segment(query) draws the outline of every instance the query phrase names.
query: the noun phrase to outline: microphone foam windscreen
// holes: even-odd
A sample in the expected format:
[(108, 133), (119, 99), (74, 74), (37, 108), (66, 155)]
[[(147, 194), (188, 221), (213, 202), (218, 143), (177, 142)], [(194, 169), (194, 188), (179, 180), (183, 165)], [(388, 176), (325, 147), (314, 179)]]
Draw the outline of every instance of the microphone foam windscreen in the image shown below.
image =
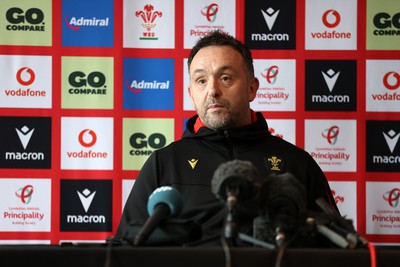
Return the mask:
[(181, 211), (183, 206), (183, 200), (181, 195), (179, 191), (176, 189), (170, 186), (162, 186), (153, 191), (148, 200), (147, 207), (148, 212), (150, 216), (152, 215), (156, 206), (160, 204), (164, 204), (168, 206), (170, 210), (170, 215), (174, 216), (178, 215)]

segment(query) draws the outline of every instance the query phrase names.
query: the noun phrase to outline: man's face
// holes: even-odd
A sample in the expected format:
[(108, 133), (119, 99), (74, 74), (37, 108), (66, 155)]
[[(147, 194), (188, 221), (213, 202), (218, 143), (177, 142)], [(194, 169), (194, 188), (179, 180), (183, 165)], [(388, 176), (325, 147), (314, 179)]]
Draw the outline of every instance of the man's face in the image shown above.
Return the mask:
[(247, 71), (244, 60), (240, 53), (229, 46), (211, 46), (200, 49), (194, 57), (190, 65), (190, 79), (189, 94), (191, 98), (193, 106), (204, 124), (211, 129), (218, 130), (246, 125), (251, 123), (250, 107), (250, 102), (254, 100), (259, 84), (257, 78), (250, 78)]

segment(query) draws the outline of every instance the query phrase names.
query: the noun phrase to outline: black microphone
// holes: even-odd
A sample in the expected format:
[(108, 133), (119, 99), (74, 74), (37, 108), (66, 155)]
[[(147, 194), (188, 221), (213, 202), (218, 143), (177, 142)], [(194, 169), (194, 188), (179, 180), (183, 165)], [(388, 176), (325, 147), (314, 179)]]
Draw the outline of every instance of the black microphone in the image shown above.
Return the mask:
[(212, 191), (217, 197), (223, 201), (232, 202), (240, 201), (248, 199), (256, 195), (260, 182), (258, 169), (254, 166), (251, 162), (242, 160), (233, 160), (221, 164), (214, 173), (211, 183), (211, 187)]
[(275, 233), (275, 240), (277, 247), (281, 246), (288, 238), (288, 236), (293, 235), (297, 227), (300, 223), (300, 217), (306, 213), (306, 191), (304, 185), (290, 173), (283, 173), (279, 174), (270, 174), (262, 184), (260, 191), (260, 203), (261, 215), (266, 217), (269, 222), (271, 223)]
[(137, 246), (142, 245), (153, 232), (163, 221), (165, 219), (171, 216), (177, 216), (181, 212), (183, 205), (183, 201), (180, 192), (176, 189), (170, 186), (163, 186), (156, 189), (150, 196), (148, 200), (147, 207), (148, 212), (150, 216), (145, 223), (136, 236), (134, 241), (134, 245)]
[(238, 235), (237, 209), (236, 208), (237, 202), (247, 200), (258, 195), (258, 190), (260, 186), (260, 179), (258, 170), (250, 161), (237, 160), (233, 160), (224, 163), (219, 166), (214, 173), (211, 183), (211, 189), (213, 194), (218, 198), (226, 203), (228, 211), (225, 224), (224, 233), (229, 242), (235, 242), (235, 239)]

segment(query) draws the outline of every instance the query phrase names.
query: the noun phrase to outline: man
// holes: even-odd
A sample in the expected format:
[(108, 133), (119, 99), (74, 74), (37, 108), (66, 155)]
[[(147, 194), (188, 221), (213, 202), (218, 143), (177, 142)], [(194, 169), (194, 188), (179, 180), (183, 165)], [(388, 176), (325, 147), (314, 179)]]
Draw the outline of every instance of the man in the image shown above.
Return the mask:
[[(189, 94), (197, 114), (188, 120), (185, 131), (181, 139), (153, 153), (141, 169), (131, 193), (126, 203), (116, 236), (131, 242), (137, 227), (143, 225), (149, 215), (146, 208), (149, 195), (157, 188), (166, 185), (176, 187), (183, 197), (183, 209), (178, 217), (200, 224), (203, 240), (221, 233), (226, 213), (225, 204), (211, 192), (211, 182), (214, 172), (221, 164), (235, 159), (251, 162), (260, 171), (260, 177), (266, 177), (272, 173), (290, 172), (305, 186), (307, 195), (307, 210), (318, 210), (315, 200), (322, 197), (337, 210), (327, 181), (321, 169), (307, 152), (269, 133), (267, 123), (263, 115), (250, 109), (250, 104), (254, 99), (259, 86), (259, 81), (254, 75), (253, 61), (250, 52), (241, 42), (222, 32), (216, 31), (200, 39), (192, 50), (188, 58), (188, 64), (190, 79)], [(249, 227), (258, 213), (258, 206), (246, 211), (242, 216), (243, 227)]]

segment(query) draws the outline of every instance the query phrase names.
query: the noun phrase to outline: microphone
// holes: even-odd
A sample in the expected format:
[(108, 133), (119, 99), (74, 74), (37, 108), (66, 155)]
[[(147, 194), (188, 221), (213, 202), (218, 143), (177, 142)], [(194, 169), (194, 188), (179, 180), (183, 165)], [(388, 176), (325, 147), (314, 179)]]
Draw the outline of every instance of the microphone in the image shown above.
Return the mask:
[(265, 216), (270, 222), (275, 230), (275, 241), (277, 246), (280, 247), (288, 239), (288, 235), (293, 234), (299, 224), (300, 218), (306, 211), (306, 191), (304, 186), (291, 173), (284, 173), (280, 174), (270, 174), (260, 188), (260, 201), (261, 215)]
[(218, 198), (229, 203), (233, 203), (251, 198), (256, 194), (259, 187), (259, 174), (258, 170), (252, 163), (248, 161), (238, 160), (233, 160), (224, 163), (219, 166), (214, 173), (211, 183), (211, 190), (216, 196)]
[(250, 199), (258, 194), (259, 184), (259, 173), (257, 168), (249, 161), (237, 160), (233, 160), (224, 163), (219, 166), (214, 173), (211, 183), (211, 189), (213, 194), (219, 199), (226, 202), (228, 213), (227, 213), (224, 231), (225, 236), (229, 241), (234, 243), (236, 237), (238, 237), (237, 213), (236, 206), (237, 202)]
[(314, 218), (310, 217), (307, 218), (307, 223), (316, 227), (317, 231), (327, 238), (333, 243), (342, 248), (347, 248), (353, 245), (347, 241), (347, 239), (323, 224)]
[(162, 186), (153, 191), (153, 192), (149, 197), (147, 205), (147, 209), (150, 216), (145, 223), (136, 236), (134, 241), (134, 245), (138, 246), (143, 244), (156, 228), (157, 226), (161, 224), (163, 220), (170, 216), (177, 216), (181, 212), (183, 205), (183, 201), (180, 192), (176, 189), (170, 186)]

